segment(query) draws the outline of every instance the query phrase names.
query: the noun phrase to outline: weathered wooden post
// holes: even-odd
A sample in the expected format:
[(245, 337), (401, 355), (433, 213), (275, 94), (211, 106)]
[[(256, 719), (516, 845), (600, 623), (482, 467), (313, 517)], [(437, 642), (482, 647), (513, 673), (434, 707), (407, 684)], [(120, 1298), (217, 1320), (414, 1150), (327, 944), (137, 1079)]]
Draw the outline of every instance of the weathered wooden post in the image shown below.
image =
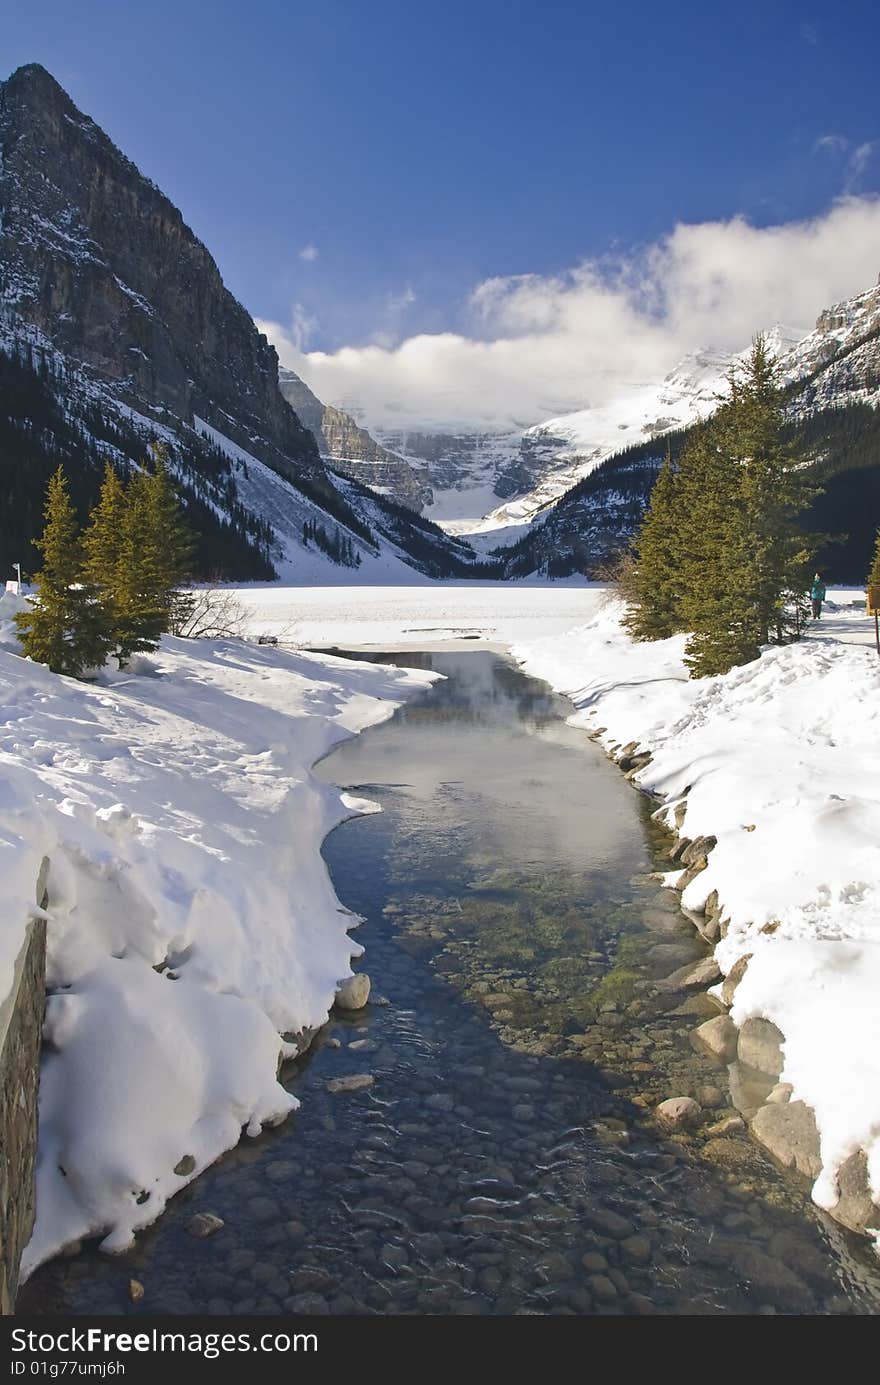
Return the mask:
[(879, 657), (880, 655), (880, 587), (873, 586), (869, 586), (867, 590), (867, 613), (874, 616), (875, 626), (875, 645)]

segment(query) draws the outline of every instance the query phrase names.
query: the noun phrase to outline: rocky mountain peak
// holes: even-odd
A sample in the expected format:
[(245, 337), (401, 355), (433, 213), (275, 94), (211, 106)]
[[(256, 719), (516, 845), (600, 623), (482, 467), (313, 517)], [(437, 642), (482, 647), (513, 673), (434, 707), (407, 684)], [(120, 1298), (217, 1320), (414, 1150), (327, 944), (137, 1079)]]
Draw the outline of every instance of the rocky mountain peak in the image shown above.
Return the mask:
[(277, 353), (223, 283), (214, 259), (184, 221), (180, 212), (75, 104), (45, 69), (34, 63), (18, 69), (0, 87), (0, 298), (58, 349), (114, 385), (134, 407), (162, 405), (187, 422), (199, 415), (285, 474), (304, 467), (319, 476), (321, 468), (314, 440), (279, 393)]

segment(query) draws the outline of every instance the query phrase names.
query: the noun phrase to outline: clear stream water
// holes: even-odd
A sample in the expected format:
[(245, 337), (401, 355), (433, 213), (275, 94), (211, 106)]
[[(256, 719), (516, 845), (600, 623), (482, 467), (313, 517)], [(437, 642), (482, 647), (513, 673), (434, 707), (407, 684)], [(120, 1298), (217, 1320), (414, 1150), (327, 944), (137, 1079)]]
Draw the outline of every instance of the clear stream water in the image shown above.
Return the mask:
[[(688, 1034), (712, 1009), (705, 996), (658, 990), (654, 983), (706, 950), (651, 872), (662, 867), (670, 838), (650, 820), (650, 806), (582, 733), (564, 724), (571, 706), (501, 656), (479, 650), (458, 653), (382, 655), (383, 661), (438, 670), (447, 679), (399, 710), (392, 720), (335, 749), (316, 773), (382, 803), (382, 814), (344, 823), (326, 841), (324, 855), (342, 903), (367, 919), (358, 936), (374, 995), (365, 1012), (332, 1018), (307, 1055), (286, 1069), (285, 1080), (303, 1106), (285, 1125), (233, 1150), (181, 1194), (129, 1255), (109, 1260), (92, 1248), (44, 1267), (20, 1293), (19, 1312), (436, 1314), (873, 1313), (880, 1309), (880, 1269), (869, 1247), (814, 1211), (802, 1185), (775, 1171), (740, 1128), (716, 1134), (711, 1127), (732, 1117), (725, 1073), (694, 1053)], [(667, 1095), (696, 1096), (706, 1112), (701, 1127), (686, 1136), (665, 1137), (651, 1122), (650, 1107)], [(226, 1222), (220, 1233), (200, 1241), (185, 1230), (195, 1211), (212, 1211)], [(368, 1073), (374, 1085), (345, 1095), (327, 1090), (330, 1078)], [(130, 1301), (132, 1276), (145, 1286), (142, 1300)]]

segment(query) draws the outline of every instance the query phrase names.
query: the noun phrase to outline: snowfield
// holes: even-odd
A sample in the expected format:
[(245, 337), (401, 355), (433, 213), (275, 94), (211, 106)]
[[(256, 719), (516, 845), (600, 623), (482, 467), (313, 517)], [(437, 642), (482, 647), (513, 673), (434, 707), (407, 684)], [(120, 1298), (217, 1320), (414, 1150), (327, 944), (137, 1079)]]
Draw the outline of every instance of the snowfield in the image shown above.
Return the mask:
[(427, 643), (457, 639), (472, 639), (505, 646), (521, 640), (551, 633), (561, 634), (591, 617), (604, 590), (577, 577), (560, 582), (490, 583), (417, 580), (404, 587), (388, 585), (336, 587), (324, 586), (251, 585), (234, 591), (246, 611), (249, 634), (274, 634), (285, 644), (384, 650), (423, 647)]
[[(240, 643), (166, 640), (151, 662), (123, 675), (107, 670), (95, 685), (58, 677), (12, 653), (8, 617), (17, 598), (0, 600), (0, 847), (4, 886), (0, 914), (0, 986), (5, 994), (44, 855), (50, 858), (46, 1041), (40, 1098), (37, 1223), (25, 1260), (25, 1273), (71, 1241), (101, 1233), (105, 1249), (120, 1250), (163, 1210), (166, 1200), (239, 1139), (283, 1118), (297, 1105), (277, 1080), (278, 1059), (294, 1049), (280, 1037), (322, 1023), (359, 947), (346, 931), (357, 921), (338, 904), (319, 850), (323, 839), (343, 818), (371, 807), (313, 779), (309, 768), (339, 740), (383, 719), (433, 676)], [(187, 1154), (195, 1165), (186, 1175), (173, 1170)]]
[(706, 868), (683, 890), (683, 906), (699, 911), (716, 889), (730, 927), (715, 952), (725, 974), (741, 956), (752, 955), (730, 1013), (737, 1024), (754, 1015), (772, 1020), (786, 1036), (783, 1080), (816, 1112), (823, 1166), (812, 1195), (826, 1209), (838, 1202), (837, 1171), (852, 1153), (865, 1150), (872, 1195), (880, 1197), (880, 659), (862, 641), (873, 634), (873, 623), (857, 615), (859, 593), (832, 593), (827, 615), (803, 643), (765, 651), (760, 659), (720, 677), (690, 682), (683, 663), (684, 636), (653, 644), (634, 644), (620, 627), (618, 604), (609, 602), (587, 625), (566, 635), (521, 644), (512, 651), (528, 672), (549, 682), (580, 708), (571, 721), (595, 732), (608, 748), (636, 741), (654, 757), (636, 780), (673, 807), (687, 794), (683, 835), (717, 837)]

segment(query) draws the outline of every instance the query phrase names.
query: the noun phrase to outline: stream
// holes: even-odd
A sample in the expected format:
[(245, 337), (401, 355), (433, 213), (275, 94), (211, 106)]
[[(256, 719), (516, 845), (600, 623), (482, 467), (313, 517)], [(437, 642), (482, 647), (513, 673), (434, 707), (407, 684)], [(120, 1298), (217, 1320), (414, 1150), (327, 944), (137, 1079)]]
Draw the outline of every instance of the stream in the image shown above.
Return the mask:
[[(650, 818), (652, 808), (584, 734), (565, 724), (572, 706), (498, 654), (478, 649), (460, 652), (382, 654), (382, 662), (436, 670), (446, 676), (384, 723), (343, 744), (316, 768), (318, 776), (380, 803), (383, 813), (350, 820), (328, 836), (323, 852), (341, 903), (366, 919), (356, 933), (374, 989), (365, 1011), (335, 1014), (304, 1057), (286, 1066), (284, 1080), (303, 1105), (283, 1126), (238, 1146), (180, 1194), (125, 1258), (110, 1259), (91, 1248), (41, 1268), (18, 1295), (20, 1313), (645, 1314), (868, 1314), (880, 1311), (880, 1265), (868, 1246), (813, 1209), (804, 1184), (776, 1170), (749, 1138), (730, 1103), (726, 1072), (692, 1050), (689, 1033), (716, 1010), (705, 994), (659, 989), (655, 983), (707, 951), (670, 892), (657, 884), (672, 838)], [(690, 1095), (703, 1107), (702, 1124), (686, 1134), (664, 1134), (649, 1111), (661, 1098)], [(219, 1215), (224, 1229), (204, 1241), (186, 1233), (194, 1212)], [(358, 1091), (334, 1092), (327, 1082), (355, 1074), (374, 1079)], [(143, 1298), (131, 1302), (130, 1279), (144, 1285)]]

